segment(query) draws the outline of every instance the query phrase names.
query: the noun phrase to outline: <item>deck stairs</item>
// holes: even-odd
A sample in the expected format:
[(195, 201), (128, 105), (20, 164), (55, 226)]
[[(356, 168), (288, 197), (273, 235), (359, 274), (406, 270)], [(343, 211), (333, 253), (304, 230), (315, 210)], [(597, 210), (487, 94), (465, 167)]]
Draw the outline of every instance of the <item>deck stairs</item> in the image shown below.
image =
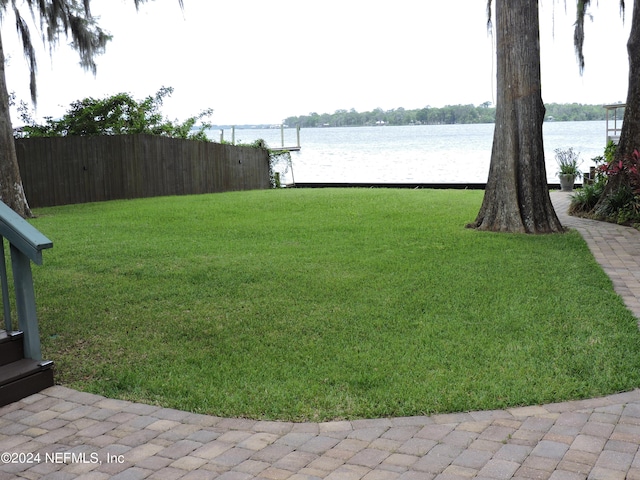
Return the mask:
[[(4, 322), (4, 329), (0, 329), (0, 406), (4, 406), (31, 395), (53, 385), (53, 363), (42, 359), (39, 330), (36, 309), (34, 285), (30, 264), (43, 265), (42, 251), (53, 246), (52, 242), (0, 200), (0, 284), (1, 312)], [(11, 263), (11, 276), (6, 266)], [(16, 316), (11, 312), (15, 308)]]
[(23, 342), (24, 334), (18, 330), (10, 333), (0, 329), (0, 406), (5, 406), (54, 385), (53, 370), (53, 362), (25, 358)]

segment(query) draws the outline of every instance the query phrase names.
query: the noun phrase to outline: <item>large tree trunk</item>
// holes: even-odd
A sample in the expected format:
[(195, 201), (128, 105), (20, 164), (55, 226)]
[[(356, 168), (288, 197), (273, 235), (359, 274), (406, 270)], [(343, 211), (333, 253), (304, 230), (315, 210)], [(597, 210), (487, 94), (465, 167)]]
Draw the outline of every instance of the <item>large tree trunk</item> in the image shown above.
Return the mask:
[(2, 39), (0, 37), (0, 199), (20, 215), (25, 218), (31, 217), (31, 212), (28, 205), (24, 191), (18, 165), (9, 108), (9, 100), (5, 74), (5, 60), (2, 43)]
[[(634, 0), (631, 31), (627, 46), (629, 61), (629, 75), (626, 105), (620, 137), (614, 159), (616, 161), (627, 158), (631, 158), (634, 149), (640, 149), (640, 0)], [(623, 173), (609, 177), (604, 192), (593, 211), (597, 211), (609, 195), (619, 189), (622, 185), (629, 182), (629, 178)]]
[(620, 138), (616, 154), (616, 159), (632, 157), (631, 156), (635, 148), (640, 149), (640, 0), (635, 0), (633, 9), (631, 30), (627, 46), (629, 61), (629, 80), (626, 104)]
[(538, 0), (496, 0), (497, 84), (496, 118), (489, 176), (482, 205), (475, 222), (470, 227), (485, 230), (505, 232), (544, 233), (560, 232), (564, 230), (557, 217), (551, 202), (547, 183), (542, 131), (545, 110), (541, 95), (540, 55), (538, 5)]

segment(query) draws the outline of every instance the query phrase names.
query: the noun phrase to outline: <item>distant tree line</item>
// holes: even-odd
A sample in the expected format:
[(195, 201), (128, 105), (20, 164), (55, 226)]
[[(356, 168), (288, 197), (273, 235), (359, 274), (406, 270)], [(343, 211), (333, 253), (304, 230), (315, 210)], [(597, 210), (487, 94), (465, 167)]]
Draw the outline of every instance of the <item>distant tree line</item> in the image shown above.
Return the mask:
[[(327, 113), (319, 114), (314, 112), (307, 115), (288, 117), (282, 122), (290, 127), (299, 126), (303, 128), (328, 127), (366, 126), (385, 125), (424, 125), (494, 123), (496, 110), (489, 101), (477, 106), (471, 105), (449, 105), (442, 107), (432, 107), (428, 106), (420, 109), (407, 110), (403, 108), (384, 110), (380, 108), (364, 112), (358, 112), (354, 109), (348, 110), (338, 110), (331, 114)], [(605, 120), (605, 110), (602, 105), (566, 104), (551, 103), (546, 105), (546, 120), (565, 121), (582, 121)]]

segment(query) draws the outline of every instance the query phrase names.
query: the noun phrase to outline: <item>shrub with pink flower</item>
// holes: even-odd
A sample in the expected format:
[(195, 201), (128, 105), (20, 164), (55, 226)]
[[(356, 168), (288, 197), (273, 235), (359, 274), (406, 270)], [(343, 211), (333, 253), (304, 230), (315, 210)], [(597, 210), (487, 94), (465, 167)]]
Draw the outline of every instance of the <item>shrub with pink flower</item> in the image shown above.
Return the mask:
[[(596, 177), (577, 191), (572, 198), (570, 209), (570, 213), (578, 215), (585, 215), (593, 218), (635, 226), (640, 225), (640, 151), (636, 148), (631, 155), (620, 159), (615, 159), (616, 145), (610, 142), (605, 149), (604, 156), (598, 156), (593, 159), (597, 165), (596, 170)], [(610, 184), (616, 177), (620, 177), (620, 181)], [(607, 188), (609, 185), (614, 188)]]
[(600, 172), (608, 177), (622, 174), (626, 175), (629, 179), (634, 195), (640, 195), (640, 152), (636, 148), (631, 156), (617, 160), (612, 160), (611, 162), (603, 164), (598, 167)]

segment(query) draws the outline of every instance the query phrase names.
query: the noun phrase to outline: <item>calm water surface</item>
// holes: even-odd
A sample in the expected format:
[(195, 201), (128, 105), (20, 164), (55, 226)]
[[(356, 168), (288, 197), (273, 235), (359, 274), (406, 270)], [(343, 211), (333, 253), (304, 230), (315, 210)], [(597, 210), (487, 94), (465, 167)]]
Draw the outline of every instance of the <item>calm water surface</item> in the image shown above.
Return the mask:
[[(488, 175), (494, 124), (476, 124), (472, 125), (449, 125), (321, 128), (300, 129), (301, 152), (292, 152), (292, 166), (284, 174), (284, 182), (307, 182), (465, 183), (485, 183)], [(557, 183), (554, 149), (573, 147), (583, 161), (582, 170), (586, 171), (593, 165), (592, 158), (603, 153), (605, 142), (605, 121), (589, 122), (546, 122), (543, 131), (548, 182)], [(251, 142), (261, 137), (273, 148), (281, 145), (281, 129), (235, 129), (236, 142)], [(296, 145), (296, 130), (292, 128), (284, 130), (284, 146)], [(214, 140), (219, 140), (219, 130), (213, 130), (210, 135)], [(231, 141), (231, 130), (225, 130), (224, 138)], [(278, 165), (277, 170), (284, 171), (287, 165)]]

